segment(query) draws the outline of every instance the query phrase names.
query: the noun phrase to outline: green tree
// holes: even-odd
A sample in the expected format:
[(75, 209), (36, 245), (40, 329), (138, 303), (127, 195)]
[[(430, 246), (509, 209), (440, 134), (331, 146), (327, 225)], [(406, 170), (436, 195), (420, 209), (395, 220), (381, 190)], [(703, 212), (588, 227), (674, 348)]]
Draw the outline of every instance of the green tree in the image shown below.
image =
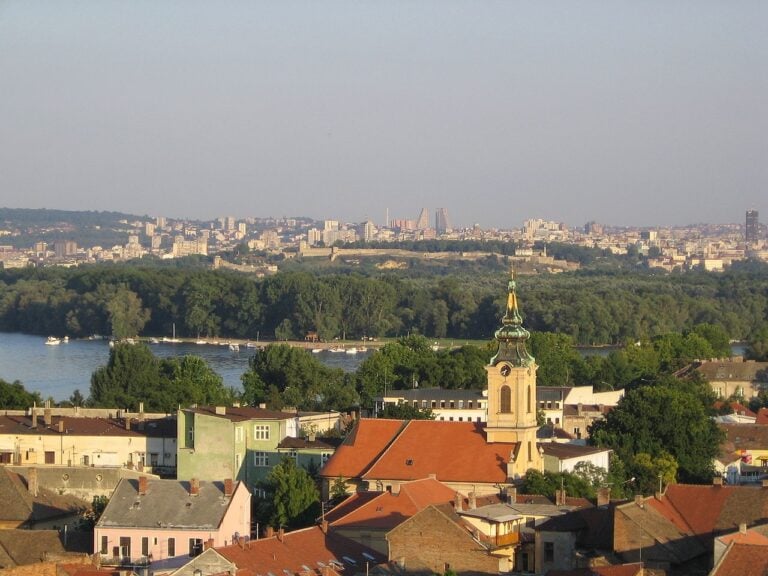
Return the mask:
[(320, 512), (320, 498), (318, 489), (307, 471), (297, 466), (293, 458), (285, 458), (273, 468), (262, 486), (267, 494), (263, 506), (258, 515), (275, 528), (283, 527), (293, 529), (311, 525)]
[(759, 361), (768, 361), (768, 327), (764, 327), (753, 334), (750, 338), (744, 355), (749, 359)]
[(94, 496), (90, 507), (84, 511), (74, 527), (78, 530), (88, 532), (93, 532), (94, 528), (104, 511), (109, 501), (109, 497), (101, 495), (103, 496)]
[(118, 339), (122, 339), (137, 336), (150, 318), (150, 311), (142, 307), (142, 302), (138, 295), (125, 285), (120, 285), (109, 300), (107, 307), (108, 314), (113, 336)]
[(618, 404), (605, 418), (594, 423), (590, 431), (591, 441), (599, 446), (613, 449), (621, 460), (630, 467), (639, 453), (647, 453), (653, 458), (660, 458), (667, 452), (678, 462), (680, 480), (687, 482), (710, 482), (713, 471), (713, 459), (718, 453), (722, 434), (710, 416), (711, 404), (705, 401), (711, 396), (701, 391), (703, 384), (669, 379), (650, 385), (644, 385), (628, 390)]
[(396, 404), (387, 404), (378, 416), (381, 418), (395, 419), (402, 420), (435, 420), (435, 415), (429, 407), (423, 409), (415, 407), (408, 403), (400, 403)]
[(12, 383), (10, 383), (0, 378), (0, 408), (5, 409), (27, 409), (35, 404), (40, 405), (44, 402), (38, 392), (30, 392), (25, 389), (21, 382), (17, 380)]

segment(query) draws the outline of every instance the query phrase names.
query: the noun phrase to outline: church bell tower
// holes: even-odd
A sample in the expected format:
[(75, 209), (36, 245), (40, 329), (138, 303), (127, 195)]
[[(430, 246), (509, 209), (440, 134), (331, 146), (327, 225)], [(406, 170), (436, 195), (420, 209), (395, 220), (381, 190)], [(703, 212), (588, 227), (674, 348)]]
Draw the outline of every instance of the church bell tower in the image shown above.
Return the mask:
[(498, 344), (498, 351), (486, 367), (488, 396), (486, 438), (487, 442), (517, 443), (515, 453), (511, 455), (509, 465), (517, 475), (523, 475), (527, 469), (543, 470), (543, 460), (536, 443), (537, 422), (536, 379), (537, 366), (534, 357), (529, 354), (525, 345), (531, 334), (522, 326), (522, 318), (519, 312), (514, 274), (509, 281), (506, 311), (502, 319), (502, 326), (494, 333)]

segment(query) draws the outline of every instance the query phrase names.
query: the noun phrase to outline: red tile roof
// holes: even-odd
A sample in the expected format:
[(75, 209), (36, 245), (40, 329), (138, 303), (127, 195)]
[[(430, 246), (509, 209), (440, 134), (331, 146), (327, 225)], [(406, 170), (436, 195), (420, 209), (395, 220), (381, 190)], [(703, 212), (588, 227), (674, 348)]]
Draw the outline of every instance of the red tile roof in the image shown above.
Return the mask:
[[(333, 534), (326, 534), (316, 526), (287, 533), (280, 540), (277, 536), (251, 541), (243, 546), (236, 545), (214, 548), (218, 553), (238, 567), (238, 576), (265, 575), (271, 573), (277, 576), (284, 576), (286, 570), (291, 575), (303, 572), (308, 568), (313, 572), (318, 572), (322, 565), (328, 565), (332, 560), (346, 566), (354, 565), (348, 562), (346, 558), (356, 561), (356, 567), (365, 569), (367, 559), (372, 565), (387, 561), (382, 555), (349, 539)], [(374, 559), (365, 558), (364, 554)]]
[[(733, 412), (733, 413), (751, 417), (755, 417), (758, 415), (747, 407), (737, 402), (728, 402), (728, 404)], [(723, 401), (716, 401), (714, 404), (714, 408), (718, 410), (727, 403)]]
[(414, 420), (409, 422), (383, 453), (363, 475), (364, 479), (380, 479), (409, 480), (425, 478), (433, 473), (439, 481), (491, 483), (505, 482), (507, 478), (506, 464), (515, 450), (517, 443), (487, 443), (484, 426), (479, 423)]
[(361, 477), (369, 467), (379, 456), (405, 425), (404, 421), (400, 420), (378, 419), (359, 419), (350, 433), (321, 470), (319, 474), (323, 477), (337, 477), (352, 478)]
[(376, 496), (342, 516), (338, 517), (332, 522), (331, 526), (336, 527), (362, 526), (372, 528), (393, 528), (429, 505), (452, 502), (455, 498), (456, 492), (436, 480), (430, 478), (401, 484), (399, 494), (394, 494), (390, 492), (375, 492)]
[(768, 547), (764, 545), (758, 545), (738, 543), (733, 543), (729, 547), (719, 562), (710, 573), (713, 576), (762, 576), (768, 573)]
[(28, 416), (18, 416), (0, 415), (0, 434), (25, 435), (46, 435), (60, 436), (59, 423), (63, 421), (64, 435), (73, 436), (102, 436), (133, 437), (137, 436), (175, 438), (177, 434), (177, 425), (175, 416), (159, 419), (148, 419), (141, 422), (135, 419), (131, 420), (127, 429), (124, 419), (84, 417), (51, 416), (51, 424), (47, 427), (42, 416), (37, 416), (37, 428), (32, 428), (32, 418)]

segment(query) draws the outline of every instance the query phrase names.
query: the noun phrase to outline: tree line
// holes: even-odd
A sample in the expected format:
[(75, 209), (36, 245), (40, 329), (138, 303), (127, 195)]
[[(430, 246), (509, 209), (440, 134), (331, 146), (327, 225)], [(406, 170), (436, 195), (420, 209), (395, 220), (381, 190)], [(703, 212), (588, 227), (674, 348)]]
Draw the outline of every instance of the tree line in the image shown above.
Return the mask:
[[(312, 331), (322, 339), (397, 336), (415, 333), (431, 338), (488, 339), (496, 328), (505, 301), (504, 285), (499, 273), (438, 277), (406, 278), (393, 273), (313, 275), (303, 271), (284, 272), (262, 280), (226, 271), (150, 266), (112, 265), (69, 269), (55, 268), (0, 271), (0, 330), (45, 335), (85, 336), (96, 333), (122, 337), (170, 334), (174, 324), (178, 335), (287, 340), (302, 339)], [(657, 274), (616, 270), (519, 277), (518, 284), (525, 326), (533, 332), (549, 332), (569, 335), (577, 345), (623, 344), (674, 332), (686, 332), (703, 323), (721, 327), (730, 339), (747, 339), (768, 326), (768, 265), (745, 263), (722, 273)]]

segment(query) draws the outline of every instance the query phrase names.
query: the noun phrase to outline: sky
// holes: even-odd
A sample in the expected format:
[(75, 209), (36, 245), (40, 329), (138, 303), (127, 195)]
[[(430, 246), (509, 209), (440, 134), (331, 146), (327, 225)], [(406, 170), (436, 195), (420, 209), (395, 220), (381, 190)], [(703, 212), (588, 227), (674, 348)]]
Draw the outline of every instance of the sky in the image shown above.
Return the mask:
[(529, 217), (580, 225), (590, 221), (630, 227), (743, 222), (746, 209), (757, 209), (768, 220), (768, 3), (763, 0), (524, 1), (380, 0), (230, 1), (160, 0), (0, 0), (0, 207), (114, 210), (143, 215), (191, 218), (295, 216), (383, 224), (386, 218), (417, 218), (421, 208), (447, 207), (453, 226), (518, 227)]

